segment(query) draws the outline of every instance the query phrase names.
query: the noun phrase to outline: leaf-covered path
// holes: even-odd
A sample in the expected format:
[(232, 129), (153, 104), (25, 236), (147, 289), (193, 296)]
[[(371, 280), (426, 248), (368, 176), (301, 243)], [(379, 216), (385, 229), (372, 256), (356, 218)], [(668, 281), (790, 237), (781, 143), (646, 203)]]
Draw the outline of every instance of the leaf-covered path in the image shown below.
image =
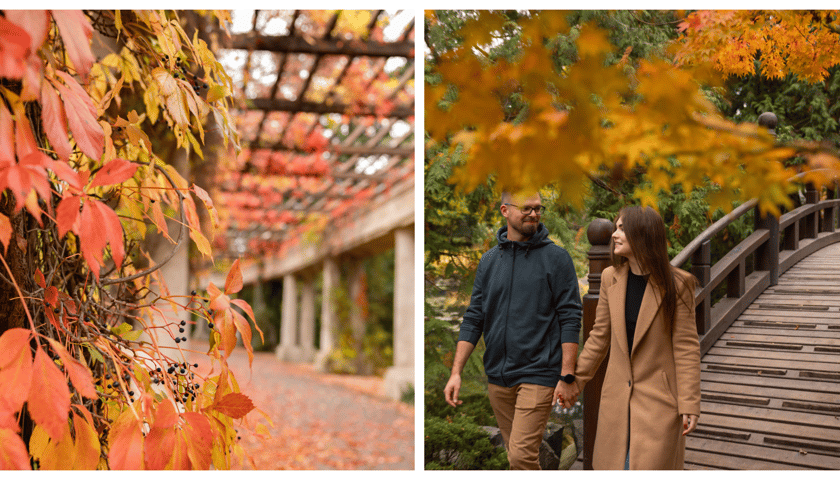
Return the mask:
[[(279, 362), (271, 352), (254, 353), (253, 369), (249, 372), (247, 355), (244, 348), (238, 346), (228, 361), (240, 384), (241, 391), (252, 399), (256, 407), (266, 413), (275, 424), (269, 428), (270, 438), (265, 440), (253, 433), (240, 428), (241, 444), (254, 463), (247, 462), (240, 468), (265, 470), (284, 469), (314, 470), (340, 469), (414, 469), (414, 407), (381, 396), (381, 378), (322, 374), (310, 366)], [(246, 417), (252, 425), (266, 420), (255, 410)], [(193, 340), (190, 347), (200, 351), (208, 346)]]

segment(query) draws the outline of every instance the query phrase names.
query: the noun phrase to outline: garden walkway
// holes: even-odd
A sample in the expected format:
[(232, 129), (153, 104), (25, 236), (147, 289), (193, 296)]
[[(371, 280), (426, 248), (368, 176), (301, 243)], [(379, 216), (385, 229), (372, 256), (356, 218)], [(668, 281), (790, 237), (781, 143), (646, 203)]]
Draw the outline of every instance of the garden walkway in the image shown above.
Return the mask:
[[(333, 470), (414, 469), (414, 407), (407, 404), (387, 399), (382, 391), (382, 378), (324, 374), (307, 365), (280, 362), (270, 352), (255, 352), (253, 366), (249, 373), (247, 354), (244, 348), (238, 346), (228, 362), (240, 384), (241, 391), (250, 397), (256, 406), (268, 415), (275, 424), (268, 429), (272, 438), (265, 440), (241, 428), (242, 446), (254, 461), (239, 467), (245, 469), (274, 470), (286, 469), (305, 470)], [(265, 421), (263, 416), (254, 411), (245, 418), (253, 424)], [(207, 344), (192, 340), (191, 349), (207, 351)]]

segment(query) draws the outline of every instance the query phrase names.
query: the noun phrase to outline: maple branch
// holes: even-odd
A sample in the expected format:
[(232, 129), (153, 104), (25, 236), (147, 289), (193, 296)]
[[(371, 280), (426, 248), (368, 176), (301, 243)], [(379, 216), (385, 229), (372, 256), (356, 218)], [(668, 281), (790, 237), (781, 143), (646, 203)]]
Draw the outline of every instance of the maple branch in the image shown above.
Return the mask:
[(187, 222), (184, 201), (184, 195), (177, 187), (174, 181), (164, 169), (157, 165), (153, 159), (147, 165), (153, 167), (160, 171), (175, 190), (179, 198), (180, 214), (180, 225), (178, 238), (175, 247), (172, 249), (164, 260), (145, 270), (141, 271), (129, 276), (113, 279), (107, 279), (101, 282), (101, 286), (109, 285), (131, 281), (138, 278), (146, 276), (159, 269), (170, 261), (183, 243), (185, 238), (184, 234)]
[(4, 256), (0, 254), (0, 260), (3, 264), (10, 276), (16, 290), (19, 298), (22, 304), (27, 317), (29, 321), (38, 346), (40, 347), (40, 342), (38, 339), (37, 331), (32, 317), (20, 288), (15, 279), (13, 273), (5, 260)]

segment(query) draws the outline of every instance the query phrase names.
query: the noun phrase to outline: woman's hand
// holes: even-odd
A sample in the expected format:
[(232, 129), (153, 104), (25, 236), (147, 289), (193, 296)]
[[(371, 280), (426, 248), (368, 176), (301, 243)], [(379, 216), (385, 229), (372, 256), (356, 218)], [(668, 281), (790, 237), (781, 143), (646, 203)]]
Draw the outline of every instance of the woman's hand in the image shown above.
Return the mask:
[(684, 431), (683, 429), (682, 435), (686, 435), (692, 432), (696, 429), (698, 423), (699, 417), (698, 415), (688, 414), (683, 414), (683, 425)]

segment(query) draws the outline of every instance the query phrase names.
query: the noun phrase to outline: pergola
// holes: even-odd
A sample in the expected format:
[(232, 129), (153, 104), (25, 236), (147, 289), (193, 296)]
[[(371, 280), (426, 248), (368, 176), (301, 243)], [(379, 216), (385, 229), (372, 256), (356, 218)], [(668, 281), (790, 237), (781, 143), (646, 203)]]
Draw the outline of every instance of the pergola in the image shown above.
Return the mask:
[[(282, 315), (278, 358), (288, 361), (311, 362), (323, 366), (336, 340), (337, 315), (329, 292), (340, 284), (341, 265), (347, 266), (350, 298), (356, 298), (363, 284), (361, 259), (394, 248), (394, 366), (386, 373), (385, 386), (387, 394), (398, 398), (407, 384), (414, 384), (414, 71), (414, 17), (412, 12), (390, 11), (234, 11), (230, 37), (218, 35), (216, 55), (233, 79), (235, 104), (232, 111), (240, 137), (241, 152), (218, 166), (215, 193), (223, 233), (216, 236), (215, 253), (230, 258), (242, 258), (244, 283), (283, 278)], [(354, 310), (350, 320), (356, 336), (364, 331), (364, 319)], [(315, 322), (316, 279), (321, 278), (321, 319)], [(208, 276), (217, 285), (225, 282), (217, 274)]]
[(230, 39), (220, 35), (217, 56), (233, 78), (235, 105), (233, 112), (243, 148), (230, 165), (224, 165), (217, 183), (224, 234), (218, 237), (216, 251), (225, 251), (233, 257), (270, 254), (287, 247), (309, 233), (317, 233), (346, 219), (349, 213), (414, 179), (414, 22), (412, 14), (398, 11), (234, 11)]

